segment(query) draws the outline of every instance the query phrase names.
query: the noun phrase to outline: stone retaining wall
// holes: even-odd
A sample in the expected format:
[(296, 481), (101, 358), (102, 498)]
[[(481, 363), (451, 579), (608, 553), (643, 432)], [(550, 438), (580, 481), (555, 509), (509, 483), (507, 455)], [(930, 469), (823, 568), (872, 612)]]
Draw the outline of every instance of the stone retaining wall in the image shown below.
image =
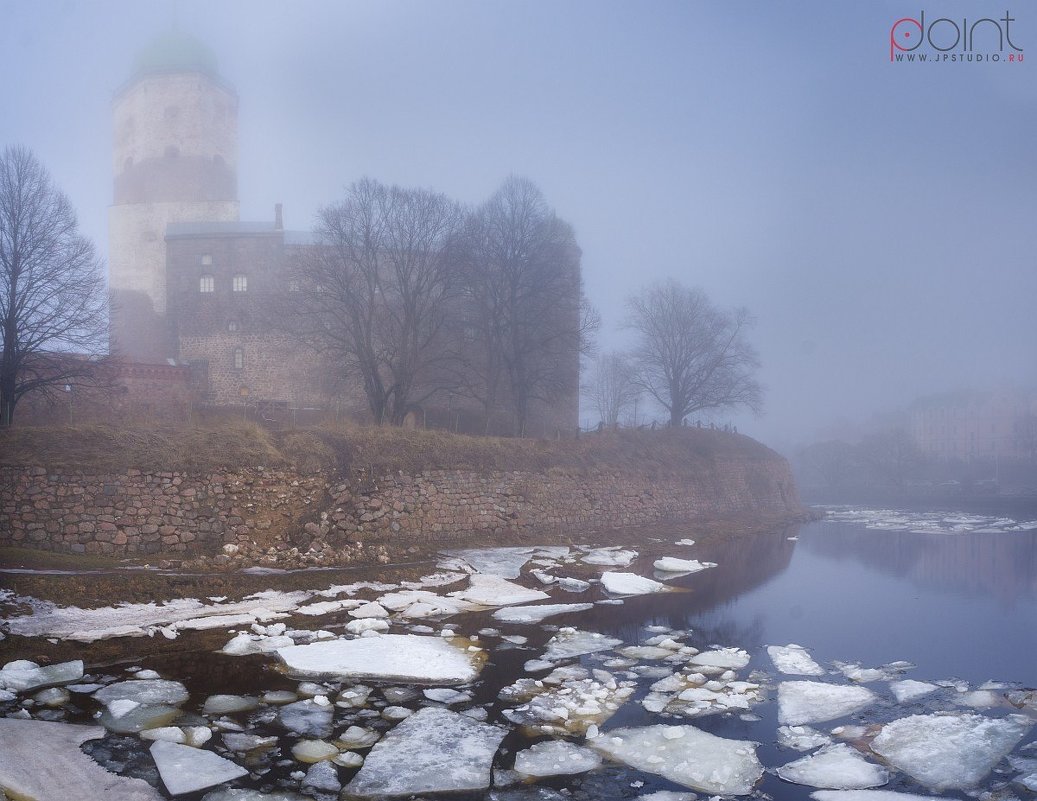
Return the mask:
[(337, 551), (371, 543), (406, 544), (437, 539), (455, 539), (524, 530), (588, 530), (737, 513), (792, 517), (802, 512), (787, 462), (768, 450), (766, 457), (724, 456), (684, 473), (649, 474), (645, 471), (552, 469), (542, 473), (439, 470), (372, 477), (359, 470), (346, 478), (319, 473), (306, 475), (280, 468), (255, 468), (198, 475), (130, 470), (116, 475), (61, 474), (41, 468), (0, 468), (0, 544), (86, 554), (227, 553), (275, 554), (288, 552), (305, 564), (326, 561)]

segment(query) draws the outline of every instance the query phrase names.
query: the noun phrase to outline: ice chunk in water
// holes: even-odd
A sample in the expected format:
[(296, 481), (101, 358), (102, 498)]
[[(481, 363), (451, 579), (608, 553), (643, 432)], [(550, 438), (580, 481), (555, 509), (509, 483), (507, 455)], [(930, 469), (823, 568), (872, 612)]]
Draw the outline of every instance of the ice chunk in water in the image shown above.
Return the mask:
[(248, 770), (210, 751), (164, 741), (155, 741), (150, 750), (166, 789), (173, 795), (178, 795), (198, 791), (247, 775)]
[(961, 789), (975, 786), (1029, 731), (1032, 725), (1028, 719), (1018, 715), (995, 719), (975, 714), (935, 714), (909, 716), (886, 724), (875, 738), (871, 746), (874, 751), (893, 765), (933, 790)]
[(789, 644), (785, 646), (768, 646), (767, 651), (777, 670), (785, 674), (816, 676), (824, 675), (824, 669), (814, 661), (804, 647), (794, 644)]
[(155, 680), (128, 680), (111, 684), (97, 691), (93, 697), (103, 704), (110, 705), (113, 701), (126, 699), (134, 701), (142, 705), (155, 705), (159, 704), (180, 705), (188, 699), (188, 693), (184, 685), (176, 681), (157, 679)]
[(828, 789), (864, 789), (880, 786), (887, 783), (889, 778), (888, 771), (882, 767), (866, 761), (856, 750), (843, 743), (826, 746), (812, 755), (787, 764), (777, 769), (778, 776), (787, 781), (799, 784)]
[(593, 750), (560, 740), (552, 740), (535, 744), (530, 748), (517, 753), (515, 759), (515, 771), (525, 776), (542, 777), (577, 774), (593, 770), (599, 767), (602, 761), (601, 757)]
[(503, 547), (499, 548), (469, 549), (458, 549), (442, 551), (447, 556), (464, 561), (480, 574), (493, 575), (508, 579), (518, 578), (521, 569), (531, 557), (534, 551), (533, 547)]
[(811, 797), (817, 801), (934, 801), (934, 796), (920, 795), (883, 790), (819, 790), (811, 793)]
[(78, 660), (42, 667), (33, 662), (25, 660), (17, 660), (7, 663), (0, 671), (0, 689), (5, 688), (15, 691), (25, 691), (53, 685), (70, 683), (80, 680), (83, 676), (83, 660)]
[(624, 567), (630, 565), (638, 555), (636, 551), (623, 549), (616, 547), (596, 549), (589, 551), (582, 557), (582, 561), (587, 564), (595, 565)]
[(555, 661), (611, 649), (622, 644), (622, 640), (605, 636), (599, 633), (584, 631), (568, 627), (559, 630), (557, 634), (548, 642), (543, 658), (549, 661)]
[(326, 737), (330, 735), (332, 727), (333, 709), (328, 706), (322, 706), (311, 700), (304, 700), (282, 706), (278, 711), (278, 719), (281, 725), (286, 729), (300, 735), (312, 737)]
[(779, 720), (780, 724), (795, 725), (833, 720), (853, 713), (873, 703), (878, 697), (864, 687), (835, 685), (810, 681), (789, 681), (780, 683), (778, 690)]
[(489, 788), (493, 758), (506, 732), (504, 728), (478, 722), (467, 716), (436, 707), (427, 707), (412, 715), (394, 728), (372, 748), (359, 772), (344, 790), (346, 797), (404, 796), (423, 793), (480, 791)]
[(578, 603), (576, 604), (554, 604), (530, 606), (516, 606), (499, 609), (492, 614), (494, 618), (503, 622), (518, 623), (536, 623), (552, 616), (589, 610), (593, 608), (593, 603)]
[(493, 575), (473, 574), (470, 579), (470, 586), (466, 590), (451, 592), (450, 596), (472, 603), (487, 607), (497, 607), (530, 603), (534, 601), (547, 599), (551, 596), (544, 592), (526, 588)]
[(697, 668), (705, 667), (710, 668), (717, 668), (727, 670), (738, 670), (746, 666), (750, 660), (750, 656), (745, 650), (734, 648), (721, 648), (708, 651), (704, 651), (691, 657), (689, 664)]
[(619, 595), (640, 595), (666, 591), (670, 589), (666, 585), (633, 573), (617, 572), (604, 572), (601, 578), (602, 584), (608, 593)]
[(278, 649), (277, 654), (293, 674), (312, 677), (335, 678), (379, 679), (427, 684), (464, 684), (476, 679), (481, 665), (474, 654), (453, 645), (441, 637), (431, 637), (416, 635), (387, 635), (370, 638), (329, 641)]
[(938, 689), (936, 685), (930, 683), (908, 679), (904, 680), (896, 681), (890, 683), (890, 688), (899, 703), (906, 703), (929, 694)]
[(754, 742), (721, 738), (688, 725), (677, 726), (655, 725), (645, 727), (615, 729), (589, 741), (589, 745), (616, 760), (690, 788), (713, 794), (732, 795), (748, 794), (762, 775), (763, 767), (756, 756)]
[(267, 793), (250, 789), (224, 789), (211, 791), (203, 797), (201, 801), (310, 801), (312, 800), (292, 792), (278, 791)]
[(557, 586), (564, 591), (575, 593), (580, 593), (590, 589), (590, 583), (586, 581), (569, 577), (562, 577), (558, 579)]
[(800, 751), (807, 751), (831, 743), (831, 737), (808, 726), (780, 726), (778, 730), (778, 741), (780, 746)]
[(654, 562), (653, 566), (656, 570), (661, 572), (682, 573), (692, 573), (716, 566), (716, 564), (711, 562), (701, 562), (698, 560), (689, 560), (672, 557), (664, 557)]

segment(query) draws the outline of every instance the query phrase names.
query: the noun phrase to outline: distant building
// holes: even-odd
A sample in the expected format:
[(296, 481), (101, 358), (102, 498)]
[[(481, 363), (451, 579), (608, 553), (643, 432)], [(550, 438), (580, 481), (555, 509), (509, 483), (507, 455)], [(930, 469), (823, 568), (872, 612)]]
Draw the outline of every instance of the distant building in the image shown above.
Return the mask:
[[(368, 409), (359, 385), (346, 383), (336, 371), (270, 325), (293, 287), (288, 276), (291, 259), (314, 244), (310, 232), (284, 231), (280, 206), (271, 222), (240, 222), (237, 187), (238, 101), (235, 92), (220, 78), (212, 51), (191, 37), (174, 32), (161, 37), (139, 55), (132, 78), (115, 95), (113, 107), (114, 202), (110, 210), (110, 287), (112, 295), (112, 351), (130, 363), (189, 367), (188, 371), (168, 372), (173, 384), (189, 379), (194, 404), (246, 407), (280, 417), (302, 409), (363, 419)], [(555, 403), (535, 402), (527, 431), (540, 436), (577, 428), (579, 357), (574, 349), (570, 386)], [(484, 431), (476, 405), (460, 395), (442, 394), (412, 416), (413, 422), (470, 431)], [(170, 384), (170, 394), (179, 397), (183, 390)]]
[(938, 462), (1006, 459), (1020, 460), (1033, 458), (1036, 444), (1034, 422), (1037, 411), (1037, 396), (1031, 392), (1016, 390), (952, 393), (924, 398), (915, 402), (910, 409), (910, 429), (912, 437), (925, 456)]

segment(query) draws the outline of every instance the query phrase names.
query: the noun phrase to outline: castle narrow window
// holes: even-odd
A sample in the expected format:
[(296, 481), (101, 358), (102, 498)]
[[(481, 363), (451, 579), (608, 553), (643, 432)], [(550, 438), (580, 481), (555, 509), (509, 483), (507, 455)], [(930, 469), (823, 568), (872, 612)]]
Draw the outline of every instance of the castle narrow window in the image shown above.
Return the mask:
[(237, 332), (239, 329), (239, 325), (236, 320), (232, 320), (228, 322), (227, 329), (230, 332)]
[(201, 257), (201, 264), (204, 266), (211, 266), (213, 262), (211, 254), (203, 254)]
[(234, 292), (247, 292), (247, 276), (242, 274), (234, 275), (232, 286)]
[(213, 293), (215, 286), (214, 276), (210, 275), (204, 275), (200, 277), (199, 288), (200, 293)]
[(244, 365), (244, 353), (242, 348), (236, 348), (233, 353), (233, 361), (234, 369), (243, 369)]

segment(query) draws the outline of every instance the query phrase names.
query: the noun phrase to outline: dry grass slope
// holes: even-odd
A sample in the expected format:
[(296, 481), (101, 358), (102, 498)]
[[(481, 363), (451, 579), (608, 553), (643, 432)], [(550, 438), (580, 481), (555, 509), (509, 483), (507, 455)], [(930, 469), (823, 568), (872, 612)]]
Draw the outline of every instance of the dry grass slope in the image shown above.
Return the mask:
[(208, 472), (213, 470), (266, 466), (292, 466), (303, 471), (362, 468), (378, 473), (401, 471), (410, 474), (432, 469), (461, 469), (481, 471), (633, 468), (665, 472), (685, 472), (705, 468), (722, 456), (764, 461), (781, 458), (773, 451), (745, 436), (701, 429), (630, 431), (586, 435), (577, 440), (538, 440), (464, 436), (445, 432), (350, 426), (271, 431), (255, 425), (239, 423), (202, 428), (114, 427), (87, 425), (56, 427), (21, 427), (0, 432), (0, 466), (35, 466), (81, 472), (108, 473), (134, 468), (145, 471)]

